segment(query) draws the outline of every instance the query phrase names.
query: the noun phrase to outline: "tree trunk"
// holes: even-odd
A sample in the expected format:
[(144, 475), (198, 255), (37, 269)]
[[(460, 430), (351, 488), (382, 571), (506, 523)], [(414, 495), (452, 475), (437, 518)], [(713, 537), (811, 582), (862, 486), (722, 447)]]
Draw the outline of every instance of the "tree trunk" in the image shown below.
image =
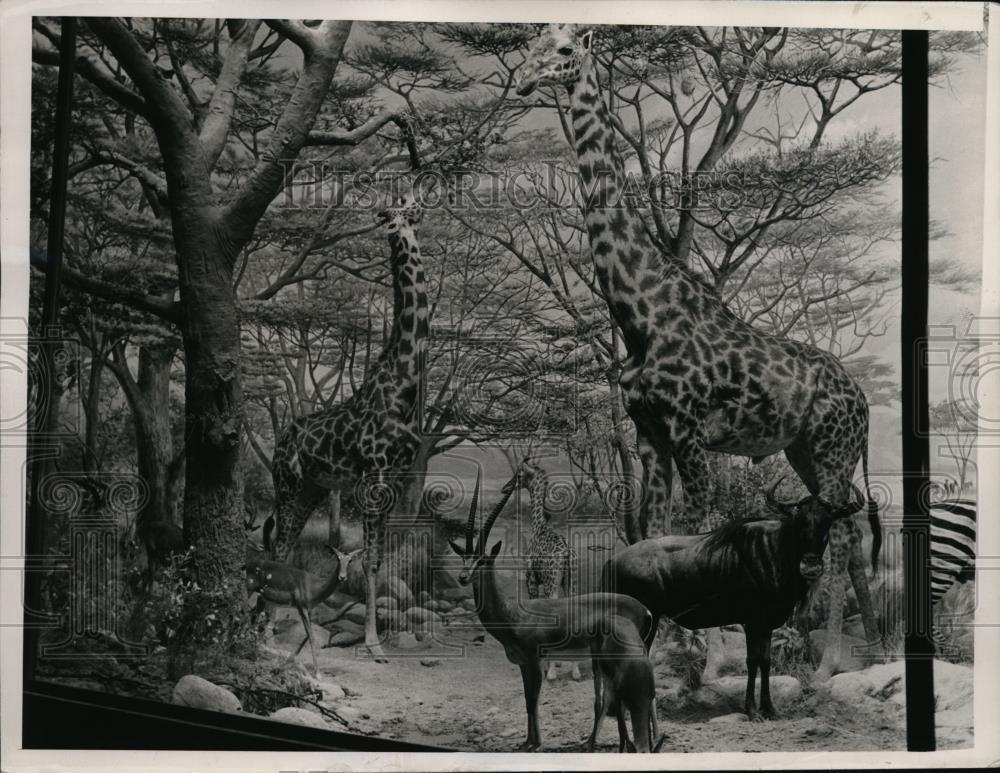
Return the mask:
[[(104, 358), (95, 352), (91, 357), (85, 411), (85, 429), (83, 457), (82, 462), (83, 471), (89, 475), (95, 475), (98, 471), (98, 432), (100, 424), (99, 411)], [(99, 347), (95, 341), (95, 350)]]
[(139, 350), (138, 376), (137, 385), (140, 398), (134, 409), (138, 475), (147, 483), (148, 496), (138, 515), (139, 522), (144, 523), (160, 520), (173, 523), (176, 519), (175, 477), (170, 474), (173, 457), (173, 445), (171, 433), (169, 403), (170, 369), (175, 347), (167, 346), (142, 346)]

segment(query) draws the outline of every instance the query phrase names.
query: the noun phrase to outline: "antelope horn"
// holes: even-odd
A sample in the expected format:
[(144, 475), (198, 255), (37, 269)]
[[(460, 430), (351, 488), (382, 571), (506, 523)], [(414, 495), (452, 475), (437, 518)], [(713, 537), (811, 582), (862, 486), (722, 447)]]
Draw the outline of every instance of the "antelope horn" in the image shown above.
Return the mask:
[(485, 522), (481, 531), (477, 546), (477, 553), (482, 554), (484, 553), (486, 542), (495, 521), (498, 517), (509, 499), (513, 493), (512, 489), (503, 494), (501, 498), (490, 513)]
[(466, 529), (466, 552), (471, 553), (473, 545), (473, 534), (478, 506), (478, 501), (481, 485), (481, 470), (478, 470), (476, 485), (474, 490), (468, 519)]
[(776, 499), (775, 494), (778, 487), (787, 476), (783, 475), (768, 488), (765, 492), (765, 500), (768, 507), (777, 512), (787, 513), (790, 508), (789, 504), (780, 502)]

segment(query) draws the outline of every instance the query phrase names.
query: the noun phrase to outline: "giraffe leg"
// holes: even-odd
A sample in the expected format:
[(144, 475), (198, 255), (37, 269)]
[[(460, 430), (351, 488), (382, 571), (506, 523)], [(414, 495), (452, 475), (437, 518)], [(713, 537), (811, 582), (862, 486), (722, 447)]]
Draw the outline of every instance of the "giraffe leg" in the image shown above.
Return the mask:
[(274, 559), (285, 562), (304, 526), (314, 510), (321, 505), (329, 492), (304, 481), (298, 484), (294, 491), (287, 490), (279, 496), (276, 506), (276, 533), (273, 545)]
[(380, 548), (381, 514), (377, 511), (370, 511), (366, 510), (364, 516), (364, 525), (366, 593), (365, 647), (376, 663), (388, 663), (379, 641), (376, 625), (375, 602), (376, 596), (377, 574), (380, 563)]
[(844, 601), (845, 602), (850, 533), (846, 518), (840, 518), (831, 526), (829, 534), (830, 567), (829, 590), (829, 604), (826, 642), (820, 665), (814, 678), (820, 682), (825, 682), (839, 670)]
[[(555, 574), (550, 568), (545, 577), (543, 587), (543, 598), (556, 599), (559, 597), (558, 586), (558, 579)], [(546, 673), (546, 680), (553, 681), (557, 678), (556, 667), (556, 661), (553, 657), (548, 660), (548, 667)]]
[(851, 548), (848, 563), (848, 571), (858, 602), (868, 645), (878, 642), (884, 646), (884, 642), (875, 617), (872, 598), (865, 566), (866, 562), (861, 549), (861, 532), (856, 523), (852, 520), (849, 524), (852, 534)]
[(709, 512), (711, 478), (709, 469), (707, 453), (694, 435), (674, 438), (674, 460), (683, 485), (685, 501), (685, 518), (695, 524), (700, 523)]
[(642, 432), (637, 439), (639, 454), (643, 469), (643, 484), (641, 494), (641, 503), (639, 512), (638, 535), (629, 535), (633, 539), (646, 539), (648, 535), (648, 526), (650, 518), (657, 518), (661, 520), (664, 533), (671, 533), (671, 525), (669, 521), (671, 491), (672, 487), (672, 468), (670, 443), (661, 439), (655, 442)]

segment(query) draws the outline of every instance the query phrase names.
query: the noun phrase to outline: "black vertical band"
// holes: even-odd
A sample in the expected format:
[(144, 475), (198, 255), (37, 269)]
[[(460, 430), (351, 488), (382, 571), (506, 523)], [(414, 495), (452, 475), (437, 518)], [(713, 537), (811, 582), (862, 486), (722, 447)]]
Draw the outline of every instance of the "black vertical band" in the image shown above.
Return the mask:
[(902, 159), (903, 163), (902, 230), (901, 376), (902, 380), (903, 496), (904, 608), (907, 741), (908, 751), (932, 751), (936, 748), (934, 719), (932, 615), (930, 572), (930, 525), (925, 496), (929, 473), (928, 402), (926, 350), (928, 305), (929, 165), (928, 136), (928, 31), (906, 31), (902, 32)]

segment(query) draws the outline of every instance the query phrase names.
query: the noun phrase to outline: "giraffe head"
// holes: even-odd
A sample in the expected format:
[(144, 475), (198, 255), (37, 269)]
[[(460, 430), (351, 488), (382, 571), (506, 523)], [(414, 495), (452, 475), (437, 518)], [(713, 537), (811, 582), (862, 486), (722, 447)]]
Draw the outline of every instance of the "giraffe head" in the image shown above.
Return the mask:
[(412, 232), (413, 228), (420, 222), (424, 210), (414, 196), (408, 194), (393, 205), (377, 212), (376, 217), (377, 222), (386, 226), (389, 233), (408, 231)]
[(545, 474), (544, 469), (529, 457), (525, 457), (517, 467), (513, 476), (502, 488), (502, 493), (509, 494), (521, 488), (530, 490), (535, 481)]
[(489, 570), (502, 549), (502, 541), (498, 541), (487, 555), (485, 548), (487, 539), (494, 523), (502, 511), (512, 492), (506, 490), (485, 521), (479, 535), (478, 540), (474, 540), (475, 519), (478, 513), (478, 502), (481, 489), (481, 471), (477, 476), (476, 486), (473, 495), (466, 527), (464, 547), (449, 539), (449, 544), (455, 554), (462, 559), (463, 565), (458, 577), (459, 582), (463, 585), (468, 585), (480, 570)]
[(526, 96), (540, 86), (549, 85), (571, 85), (576, 82), (580, 74), (585, 58), (590, 53), (592, 41), (592, 32), (588, 29), (583, 29), (571, 24), (550, 24), (529, 49), (525, 61), (520, 67), (516, 89), (519, 95)]

